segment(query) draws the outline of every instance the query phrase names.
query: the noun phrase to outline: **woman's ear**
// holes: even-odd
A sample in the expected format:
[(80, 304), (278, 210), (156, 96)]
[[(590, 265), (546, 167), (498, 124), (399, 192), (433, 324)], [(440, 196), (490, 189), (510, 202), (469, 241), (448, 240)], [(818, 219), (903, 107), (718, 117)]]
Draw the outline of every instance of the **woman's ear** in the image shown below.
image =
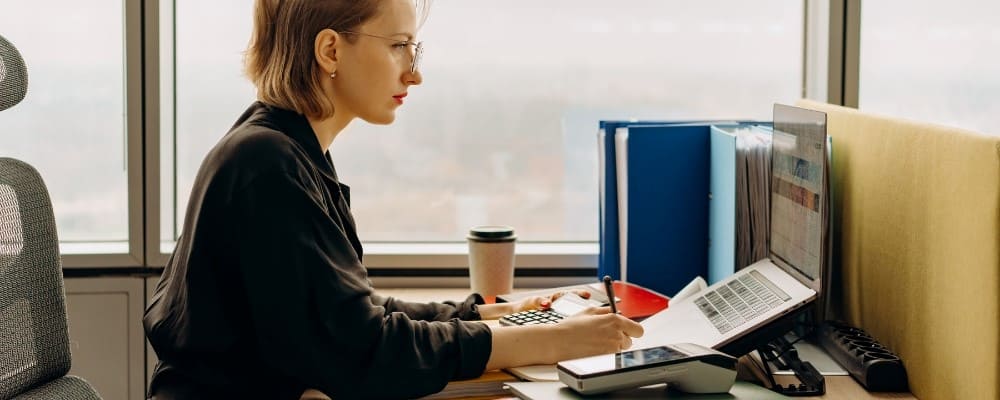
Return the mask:
[(336, 73), (337, 69), (337, 49), (340, 45), (342, 39), (339, 34), (331, 29), (324, 29), (316, 35), (314, 46), (314, 56), (322, 71), (327, 75), (332, 75)]

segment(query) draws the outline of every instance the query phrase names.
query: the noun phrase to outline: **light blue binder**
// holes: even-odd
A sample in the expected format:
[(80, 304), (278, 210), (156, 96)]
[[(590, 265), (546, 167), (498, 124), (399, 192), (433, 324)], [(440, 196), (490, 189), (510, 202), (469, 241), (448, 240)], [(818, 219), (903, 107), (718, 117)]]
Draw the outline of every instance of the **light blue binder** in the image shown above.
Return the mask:
[(707, 282), (711, 285), (735, 272), (736, 248), (736, 181), (737, 135), (732, 131), (713, 125), (710, 130), (711, 165), (709, 189), (709, 237)]

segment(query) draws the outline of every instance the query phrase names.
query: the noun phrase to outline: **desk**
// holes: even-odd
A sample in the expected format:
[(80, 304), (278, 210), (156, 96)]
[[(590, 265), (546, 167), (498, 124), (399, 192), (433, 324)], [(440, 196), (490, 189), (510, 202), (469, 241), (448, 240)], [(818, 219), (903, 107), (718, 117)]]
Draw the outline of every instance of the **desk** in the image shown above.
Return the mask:
[[(868, 392), (849, 376), (826, 376), (826, 395), (818, 397), (801, 397), (801, 399), (916, 399), (909, 393), (878, 393)], [(387, 289), (376, 289), (379, 294), (390, 296), (408, 301), (425, 302), (451, 300), (462, 300), (469, 294), (469, 290), (461, 288), (385, 288)], [(776, 376), (775, 380), (781, 384), (788, 384), (796, 381), (794, 377), (786, 376)], [(758, 379), (745, 373), (741, 373), (741, 379), (759, 382)], [(514, 397), (501, 397), (492, 397), (492, 399), (517, 399)], [(741, 365), (748, 365), (745, 360), (741, 360)], [(488, 398), (476, 398), (480, 399), (490, 399)]]

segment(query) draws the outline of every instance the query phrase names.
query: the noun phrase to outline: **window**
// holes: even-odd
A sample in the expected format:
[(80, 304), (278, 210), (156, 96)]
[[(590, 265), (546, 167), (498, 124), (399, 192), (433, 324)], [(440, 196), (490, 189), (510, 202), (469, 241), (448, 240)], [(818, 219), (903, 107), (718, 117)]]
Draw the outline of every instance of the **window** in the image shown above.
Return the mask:
[[(462, 242), (469, 226), (484, 224), (514, 225), (522, 243), (561, 243), (591, 261), (597, 235), (596, 122), (602, 118), (770, 118), (770, 103), (795, 101), (803, 92), (805, 3), (770, 0), (745, 3), (714, 0), (695, 4), (642, 0), (620, 3), (592, 0), (509, 1), (437, 0), (420, 35), (428, 47), (421, 67), (426, 83), (413, 89), (394, 126), (372, 126), (358, 120), (338, 137), (332, 153), (342, 179), (353, 187), (353, 205), (363, 241), (384, 245), (390, 255), (430, 254), (435, 251), (411, 247)], [(49, 185), (64, 253), (70, 266), (161, 266), (179, 234), (192, 182), (201, 159), (256, 96), (242, 72), (243, 53), (249, 38), (253, 2), (244, 0), (161, 0), (158, 10), (144, 9), (141, 2), (57, 0), (44, 6), (26, 3), (6, 8), (0, 19), (1, 33), (21, 49), (29, 66), (29, 97), (11, 112), (0, 113), (4, 133), (1, 155), (21, 158), (38, 168)], [(593, 264), (576, 258), (561, 263), (576, 266)], [(544, 255), (550, 251), (540, 247), (529, 254)], [(159, 77), (158, 81), (142, 82), (142, 76)]]
[(908, 1), (862, 1), (861, 24), (859, 106), (862, 110), (889, 114), (965, 128), (982, 132), (1000, 133), (996, 126), (996, 115), (1000, 115), (1000, 73), (1000, 28), (996, 24), (995, 17), (1000, 14), (1000, 3), (983, 0), (963, 0), (944, 4), (928, 0)]
[[(58, 230), (64, 253), (125, 253), (142, 251), (136, 246), (128, 246), (135, 230), (130, 225), (130, 172), (137, 172), (129, 155), (130, 136), (139, 137), (139, 130), (129, 128), (137, 121), (126, 117), (137, 109), (127, 105), (136, 93), (126, 75), (126, 11), (126, 3), (119, 1), (80, 1), (56, 0), (40, 5), (27, 2), (5, 5), (0, 16), (1, 31), (21, 52), (28, 68), (29, 88), (27, 96), (21, 104), (0, 114), (3, 147), (0, 155), (18, 158), (33, 165), (45, 179), (52, 199)], [(126, 264), (137, 265), (138, 256)]]
[[(437, 0), (419, 37), (427, 47), (421, 66), (425, 84), (414, 88), (392, 126), (371, 126), (359, 120), (338, 136), (330, 151), (342, 180), (352, 186), (352, 205), (363, 241), (370, 242), (462, 242), (470, 225), (501, 224), (514, 226), (523, 242), (592, 242), (597, 240), (596, 126), (600, 118), (769, 118), (772, 102), (791, 102), (801, 97), (803, 77), (803, 3), (777, 0), (747, 3), (726, 1), (697, 2), (571, 0), (531, 1)], [(175, 172), (175, 188), (164, 187), (164, 238), (168, 242), (179, 230), (191, 182), (204, 155), (255, 97), (253, 88), (241, 73), (242, 53), (249, 39), (251, 2), (243, 0), (213, 1), (176, 0), (173, 23), (175, 42), (163, 32), (161, 71), (176, 68), (166, 91), (165, 109), (163, 147), (177, 152), (163, 158), (163, 173)]]
[(250, 38), (253, 0), (215, 0), (211, 1), (177, 0), (161, 2), (160, 39), (161, 131), (161, 219), (160, 223), (161, 249), (162, 253), (170, 253), (182, 227), (184, 213), (193, 181), (202, 160), (212, 146), (220, 139), (255, 98), (255, 90), (242, 71), (243, 52)]

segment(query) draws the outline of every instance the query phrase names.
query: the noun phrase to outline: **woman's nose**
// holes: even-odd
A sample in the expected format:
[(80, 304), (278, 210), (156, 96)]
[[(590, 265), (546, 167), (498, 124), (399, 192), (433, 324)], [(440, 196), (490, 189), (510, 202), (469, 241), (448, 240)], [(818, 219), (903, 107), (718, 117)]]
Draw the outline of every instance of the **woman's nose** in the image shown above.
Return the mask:
[(404, 75), (403, 82), (409, 85), (420, 85), (422, 82), (422, 74), (420, 70), (412, 72), (407, 71)]

